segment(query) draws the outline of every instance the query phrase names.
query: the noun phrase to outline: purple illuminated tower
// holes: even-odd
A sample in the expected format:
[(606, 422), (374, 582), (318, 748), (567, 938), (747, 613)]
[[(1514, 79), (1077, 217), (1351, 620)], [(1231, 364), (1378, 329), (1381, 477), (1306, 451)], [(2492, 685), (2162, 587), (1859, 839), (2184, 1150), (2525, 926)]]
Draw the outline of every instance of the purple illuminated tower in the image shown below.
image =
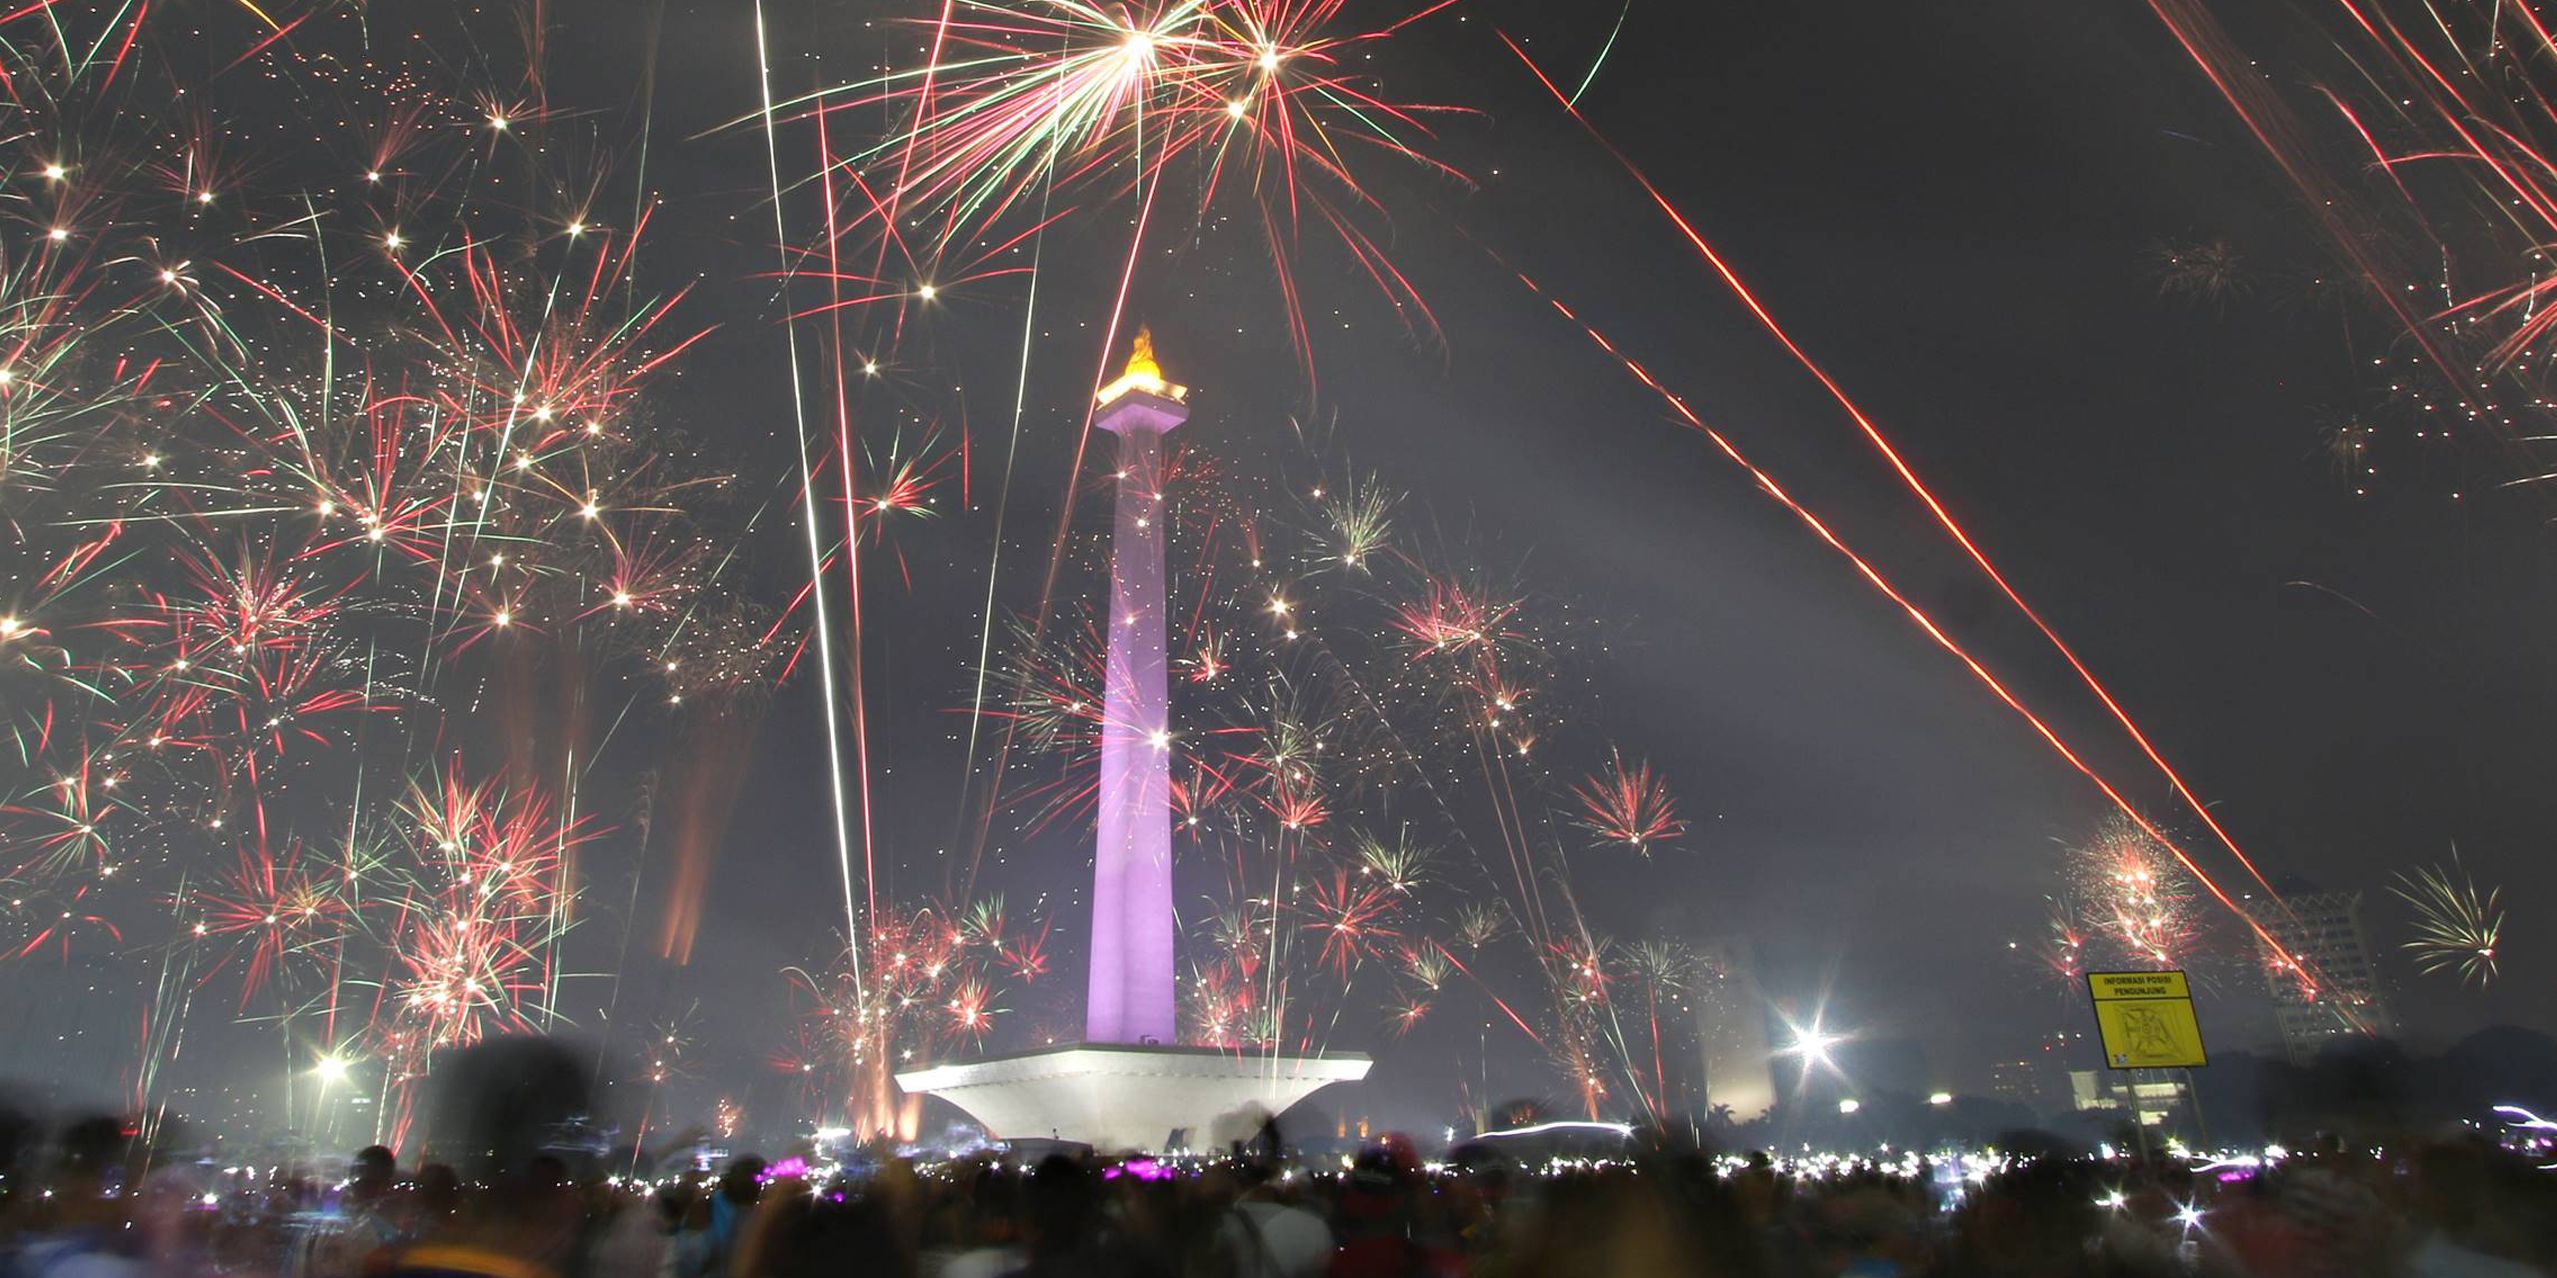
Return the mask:
[(899, 1072), (899, 1086), (956, 1104), (997, 1136), (1066, 1138), (1107, 1150), (1205, 1148), (1254, 1134), (1264, 1122), (1325, 1085), (1365, 1078), (1372, 1062), (1356, 1052), (1241, 1053), (1176, 1045), (1175, 924), (1172, 889), (1164, 524), (1160, 496), (1165, 435), (1186, 421), (1185, 389), (1167, 382), (1154, 358), (1150, 334), (1140, 331), (1124, 374), (1100, 393), (1094, 423), (1117, 436), (1116, 489), (1085, 1042)]
[(1102, 391), (1094, 425), (1118, 436), (1110, 610), (1099, 782), (1093, 913), (1085, 1038), (1088, 1043), (1173, 1044), (1176, 1038), (1166, 637), (1165, 554), (1160, 499), (1164, 436), (1186, 420), (1185, 389), (1166, 382), (1153, 355), (1150, 333), (1141, 328), (1124, 375)]

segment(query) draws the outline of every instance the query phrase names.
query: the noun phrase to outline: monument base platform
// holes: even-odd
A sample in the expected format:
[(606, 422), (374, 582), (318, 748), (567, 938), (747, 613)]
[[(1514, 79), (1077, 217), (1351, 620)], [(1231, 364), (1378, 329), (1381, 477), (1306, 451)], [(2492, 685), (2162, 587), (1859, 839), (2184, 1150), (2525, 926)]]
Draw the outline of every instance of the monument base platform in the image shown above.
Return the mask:
[(998, 1138), (1072, 1140), (1103, 1150), (1166, 1151), (1179, 1131), (1185, 1147), (1205, 1149), (1254, 1135), (1264, 1115), (1278, 1115), (1326, 1084), (1363, 1080), (1373, 1063), (1367, 1056), (1343, 1053), (1291, 1056), (1244, 1054), (1222, 1049), (1082, 1043), (897, 1073), (896, 1081), (907, 1092), (938, 1096), (967, 1112)]

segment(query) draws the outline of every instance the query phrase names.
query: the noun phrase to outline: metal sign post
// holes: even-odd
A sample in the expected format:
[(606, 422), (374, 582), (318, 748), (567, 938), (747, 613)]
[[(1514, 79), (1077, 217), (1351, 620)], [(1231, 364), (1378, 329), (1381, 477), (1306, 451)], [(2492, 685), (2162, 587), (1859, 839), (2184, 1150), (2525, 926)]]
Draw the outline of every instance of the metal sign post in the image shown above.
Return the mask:
[(2087, 979), (2107, 1067), (2130, 1072), (2130, 1111), (2144, 1160), (2147, 1153), (2146, 1125), (2142, 1120), (2138, 1070), (2184, 1069), (2189, 1102), (2194, 1107), (2198, 1124), (2198, 1094), (2192, 1085), (2190, 1069), (2208, 1064), (2186, 973), (2180, 971), (2087, 973)]

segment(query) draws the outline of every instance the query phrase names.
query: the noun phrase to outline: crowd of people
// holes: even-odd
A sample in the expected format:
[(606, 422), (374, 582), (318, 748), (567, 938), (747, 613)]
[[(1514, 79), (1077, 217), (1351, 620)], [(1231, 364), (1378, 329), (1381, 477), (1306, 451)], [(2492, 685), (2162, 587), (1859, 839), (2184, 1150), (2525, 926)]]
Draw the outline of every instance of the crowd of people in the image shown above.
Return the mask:
[(891, 1158), (852, 1174), (808, 1175), (803, 1162), (734, 1158), (718, 1169), (639, 1184), (581, 1170), (575, 1158), (540, 1152), (476, 1181), (432, 1160), (402, 1169), (388, 1148), (366, 1148), (327, 1186), (307, 1177), (140, 1163), (127, 1128), (97, 1119), (61, 1131), (46, 1157), (9, 1176), (0, 1219), (0, 1278), (109, 1278), (242, 1274), (297, 1278), (605, 1278), (816, 1278), (819, 1274), (935, 1278), (1204, 1275), (1220, 1278), (1403, 1278), (1684, 1274), (1776, 1278), (1986, 1275), (2477, 1276), (2557, 1274), (2557, 1175), (2485, 1142), (2450, 1140), (2385, 1154), (2327, 1149), (2256, 1168), (2051, 1156), (2019, 1161), (1957, 1190), (1897, 1163), (1798, 1176), (1759, 1154), (1741, 1163), (1663, 1147), (1600, 1166), (1523, 1168), (1499, 1159), (1429, 1166), (1395, 1138), (1317, 1171), (1263, 1154), (1184, 1166), (1056, 1155), (1025, 1168), (994, 1157), (923, 1165)]

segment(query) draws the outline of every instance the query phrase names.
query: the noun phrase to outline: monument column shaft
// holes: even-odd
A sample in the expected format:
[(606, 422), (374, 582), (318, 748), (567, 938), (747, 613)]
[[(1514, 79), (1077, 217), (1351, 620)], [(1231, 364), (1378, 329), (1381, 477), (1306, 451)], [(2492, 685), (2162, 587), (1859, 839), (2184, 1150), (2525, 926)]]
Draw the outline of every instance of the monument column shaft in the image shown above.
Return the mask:
[(1178, 1047), (1170, 773), (1174, 741), (1168, 717), (1166, 539), (1162, 491), (1166, 434), (1186, 421), (1185, 389), (1164, 380), (1147, 331), (1139, 329), (1124, 375), (1099, 391), (1093, 426), (1119, 437), (1108, 614), (1085, 1043), (897, 1073), (899, 1086), (955, 1103), (1002, 1138), (1047, 1136), (1085, 1141), (1102, 1150), (1195, 1148), (1227, 1118), (1251, 1112), (1249, 1131), (1327, 1083), (1365, 1078), (1370, 1060), (1353, 1054), (1280, 1055)]
[[(1370, 1060), (1353, 1054), (1280, 1055), (1178, 1047), (1170, 773), (1175, 741), (1168, 715), (1166, 537), (1162, 497), (1166, 434), (1187, 421), (1186, 390), (1164, 380), (1147, 331), (1140, 328), (1123, 375), (1099, 391), (1093, 426), (1118, 437), (1101, 733), (1085, 1043), (897, 1073), (898, 1085), (954, 1103), (1003, 1138), (1047, 1136), (1085, 1141), (1102, 1150), (1195, 1148), (1229, 1116), (1277, 1114), (1327, 1083), (1365, 1078)], [(1254, 1115), (1245, 1130), (1258, 1130), (1267, 1119)]]
[(1093, 1043), (1177, 1042), (1167, 686), (1165, 552), (1160, 493), (1165, 432), (1181, 421), (1178, 405), (1150, 396), (1133, 395), (1107, 406), (1099, 425), (1118, 435), (1118, 467), (1098, 799), (1092, 938), (1085, 1038)]

